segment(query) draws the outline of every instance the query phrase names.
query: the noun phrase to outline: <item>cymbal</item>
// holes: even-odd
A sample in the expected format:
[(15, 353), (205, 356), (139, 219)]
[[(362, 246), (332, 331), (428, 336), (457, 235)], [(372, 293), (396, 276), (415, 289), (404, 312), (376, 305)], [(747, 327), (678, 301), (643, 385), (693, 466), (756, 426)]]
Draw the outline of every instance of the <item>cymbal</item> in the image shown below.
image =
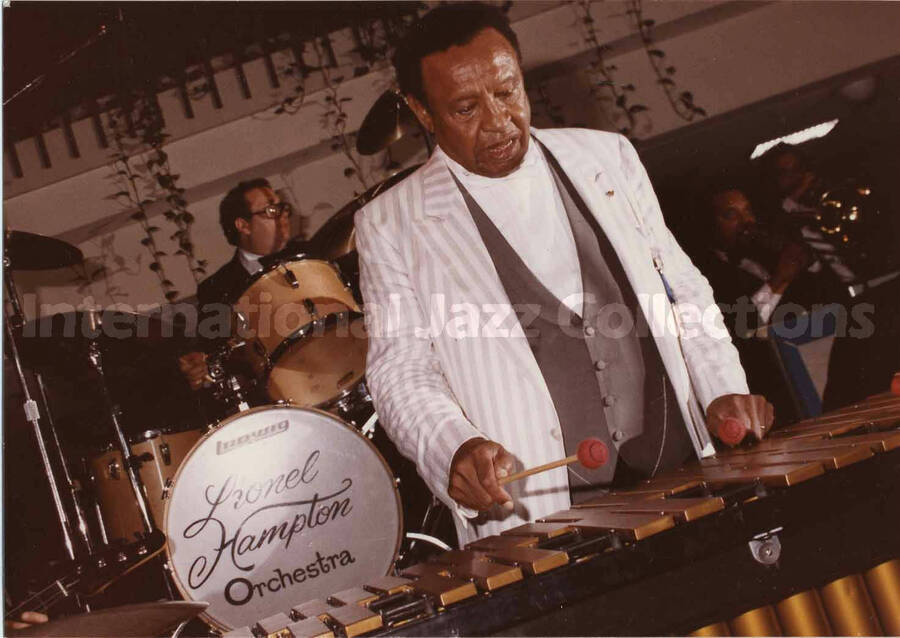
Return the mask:
[(309, 249), (315, 255), (328, 260), (334, 260), (356, 251), (354, 219), (354, 214), (367, 203), (383, 192), (387, 190), (401, 181), (422, 165), (418, 164), (414, 166), (403, 169), (352, 200), (340, 209), (327, 221), (320, 228), (308, 242)]
[(378, 99), (367, 114), (358, 132), (356, 148), (361, 155), (372, 155), (386, 148), (403, 137), (406, 127), (416, 124), (415, 116), (401, 95), (394, 90), (387, 90)]
[(126, 638), (134, 637), (161, 636), (165, 635), (181, 623), (196, 616), (207, 608), (210, 603), (187, 601), (163, 601), (120, 606), (72, 616), (47, 623), (35, 625), (9, 634), (17, 636), (50, 637), (89, 637), (112, 636)]
[(133, 365), (146, 358), (174, 357), (186, 351), (189, 342), (184, 329), (158, 317), (109, 309), (93, 311), (74, 311), (52, 315), (29, 321), (17, 333), (17, 341), (24, 366), (34, 369), (83, 369), (89, 365), (88, 354), (90, 345), (96, 341), (101, 353), (104, 370), (109, 372), (121, 365)]
[(5, 251), (12, 270), (41, 270), (58, 268), (81, 263), (84, 257), (81, 251), (76, 247), (62, 240), (37, 234), (20, 231), (7, 231), (5, 241)]

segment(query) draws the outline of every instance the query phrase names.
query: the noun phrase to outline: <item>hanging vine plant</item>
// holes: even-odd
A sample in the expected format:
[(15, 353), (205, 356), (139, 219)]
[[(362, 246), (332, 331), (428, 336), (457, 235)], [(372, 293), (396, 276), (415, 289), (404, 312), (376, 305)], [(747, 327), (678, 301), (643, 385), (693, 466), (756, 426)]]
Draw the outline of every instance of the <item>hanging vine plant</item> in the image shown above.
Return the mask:
[(178, 297), (178, 292), (167, 275), (160, 258), (167, 254), (158, 247), (155, 235), (160, 231), (159, 227), (150, 224), (146, 209), (154, 200), (143, 195), (146, 190), (146, 181), (140, 174), (140, 168), (132, 163), (131, 153), (138, 145), (135, 139), (133, 111), (134, 103), (129, 101), (125, 105), (110, 111), (107, 117), (107, 125), (114, 148), (112, 167), (115, 172), (113, 177), (120, 189), (110, 197), (135, 210), (130, 217), (139, 224), (144, 236), (140, 241), (150, 256), (149, 268), (156, 274), (166, 300), (171, 302)]
[(642, 0), (630, 0), (627, 14), (631, 16), (635, 23), (645, 52), (657, 78), (657, 82), (663, 89), (669, 103), (676, 114), (684, 120), (689, 122), (698, 117), (703, 117), (707, 115), (706, 111), (695, 103), (693, 95), (690, 91), (679, 90), (675, 81), (676, 67), (667, 62), (665, 52), (655, 43), (652, 31), (656, 21), (644, 17), (642, 4)]
[(343, 80), (343, 76), (333, 76), (330, 70), (321, 43), (317, 40), (313, 40), (313, 47), (318, 63), (317, 69), (321, 75), (326, 93), (324, 100), (326, 108), (323, 118), (325, 125), (331, 131), (331, 151), (340, 151), (346, 158), (351, 165), (344, 168), (343, 175), (349, 179), (356, 178), (365, 192), (370, 186), (363, 174), (361, 166), (352, 146), (352, 141), (346, 130), (348, 116), (343, 105), (353, 99), (348, 96), (341, 96), (339, 88)]
[(636, 87), (630, 83), (622, 85), (616, 82), (615, 74), (618, 70), (617, 66), (609, 63), (606, 58), (607, 54), (613, 50), (611, 46), (600, 42), (593, 17), (590, 10), (593, 0), (579, 0), (576, 5), (579, 12), (579, 17), (585, 33), (584, 37), (587, 44), (592, 48), (595, 59), (590, 63), (590, 67), (595, 76), (592, 94), (598, 97), (604, 93), (611, 97), (619, 116), (620, 123), (624, 117), (625, 123), (619, 126), (619, 132), (628, 137), (633, 138), (637, 123), (636, 114), (650, 110), (646, 105), (630, 102), (630, 95), (634, 92)]
[(123, 94), (118, 106), (108, 112), (106, 123), (114, 149), (112, 167), (114, 181), (120, 189), (111, 196), (124, 205), (135, 209), (131, 217), (143, 229), (144, 237), (140, 240), (151, 258), (148, 267), (155, 273), (167, 302), (176, 299), (179, 295), (160, 258), (168, 254), (158, 246), (158, 234), (162, 229), (150, 222), (147, 207), (159, 201), (165, 200), (169, 208), (163, 214), (164, 219), (174, 226), (174, 232), (168, 237), (179, 246), (173, 255), (185, 258), (195, 283), (205, 277), (207, 262), (197, 257), (191, 235), (194, 217), (188, 210), (183, 188), (178, 186), (179, 175), (172, 172), (168, 156), (163, 147), (169, 136), (165, 131), (162, 113), (154, 89)]
[(185, 258), (195, 283), (205, 278), (207, 261), (196, 258), (194, 246), (191, 236), (191, 228), (195, 219), (188, 209), (184, 195), (185, 189), (178, 186), (179, 175), (172, 172), (167, 153), (163, 149), (163, 144), (169, 136), (164, 130), (164, 123), (161, 110), (155, 94), (141, 101), (138, 114), (138, 130), (140, 141), (150, 149), (145, 155), (144, 165), (152, 178), (161, 190), (170, 209), (164, 212), (164, 218), (176, 227), (170, 238), (177, 243), (178, 249), (174, 254)]
[(273, 111), (275, 115), (297, 113), (303, 105), (306, 94), (306, 80), (311, 70), (304, 62), (305, 42), (296, 42), (293, 48), (294, 62), (288, 65), (281, 71), (281, 75), (295, 82), (292, 93), (283, 99)]
[(563, 114), (563, 110), (561, 106), (553, 102), (548, 91), (546, 82), (542, 82), (537, 88), (537, 96), (535, 101), (542, 109), (544, 113), (554, 126), (561, 127), (567, 125)]

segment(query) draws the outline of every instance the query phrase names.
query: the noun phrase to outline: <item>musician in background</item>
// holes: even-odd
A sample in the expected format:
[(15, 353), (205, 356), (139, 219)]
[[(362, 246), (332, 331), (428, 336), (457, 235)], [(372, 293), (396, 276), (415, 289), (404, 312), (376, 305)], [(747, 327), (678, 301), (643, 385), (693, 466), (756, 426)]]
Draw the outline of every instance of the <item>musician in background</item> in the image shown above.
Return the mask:
[(761, 159), (762, 190), (774, 203), (780, 213), (767, 222), (774, 233), (804, 241), (815, 258), (809, 267), (814, 273), (825, 267), (845, 286), (856, 283), (857, 276), (840, 257), (834, 247), (814, 225), (809, 223), (819, 211), (816, 198), (823, 190), (822, 179), (812, 168), (808, 159), (800, 149), (785, 143), (780, 143), (765, 153)]
[[(865, 337), (837, 339), (831, 353), (828, 377), (823, 397), (823, 409), (828, 410), (839, 408), (889, 388), (893, 373), (900, 369), (900, 279), (897, 275), (896, 244), (888, 215), (879, 215), (883, 202), (876, 196), (867, 197), (864, 205), (860, 204), (863, 226), (851, 243), (862, 242), (851, 249), (841, 250), (823, 234), (819, 217), (822, 213), (821, 196), (826, 189), (825, 181), (814, 169), (807, 155), (798, 147), (782, 143), (768, 151), (761, 159), (761, 185), (764, 193), (768, 193), (779, 213), (769, 222), (769, 234), (777, 239), (798, 239), (806, 244), (813, 256), (808, 272), (817, 274), (820, 282), (831, 281), (831, 295), (822, 301), (841, 303), (848, 310), (865, 308), (872, 330)], [(839, 170), (830, 172), (829, 180), (838, 187), (828, 189), (830, 199), (840, 200), (850, 192), (869, 183), (847, 175), (846, 159), (842, 155)], [(845, 200), (845, 207), (859, 202)]]
[[(432, 491), (458, 512), (457, 532), (461, 542), (497, 532), (569, 506), (618, 485), (676, 467), (691, 457), (713, 453), (711, 437), (728, 417), (736, 418), (757, 438), (763, 437), (773, 421), (772, 407), (763, 397), (749, 395), (745, 376), (707, 284), (668, 231), (646, 173), (632, 145), (619, 134), (575, 129), (531, 130), (530, 109), (524, 87), (517, 38), (501, 10), (477, 3), (458, 3), (436, 7), (409, 30), (394, 59), (402, 91), (421, 123), (435, 136), (438, 148), (423, 168), (367, 205), (355, 219), (369, 337), (367, 379), (381, 422), (402, 453), (414, 460)], [(591, 435), (603, 439), (610, 461), (596, 470), (568, 466), (501, 487), (497, 481), (519, 465), (529, 468), (573, 454), (580, 440)], [(681, 321), (684, 338), (679, 338), (668, 290), (682, 308), (696, 308), (695, 321)]]
[[(291, 239), (290, 218), (294, 210), (289, 203), (283, 202), (265, 178), (257, 178), (239, 183), (226, 194), (219, 207), (220, 223), (228, 243), (236, 247), (233, 258), (213, 274), (198, 285), (197, 296), (201, 322), (209, 323), (209, 318), (217, 317), (216, 325), (230, 326), (230, 307), (247, 288), (253, 275), (263, 269), (259, 259), (285, 249)], [(185, 354), (178, 360), (181, 371), (194, 391), (201, 388), (208, 376), (207, 353), (198, 351)], [(214, 344), (216, 339), (208, 342)]]
[(769, 323), (778, 305), (799, 304), (798, 311), (807, 310), (814, 303), (834, 301), (835, 288), (821, 270), (816, 273), (808, 272), (814, 257), (807, 246), (799, 239), (775, 242), (761, 229), (746, 189), (736, 181), (724, 178), (707, 189), (698, 199), (696, 208), (703, 223), (702, 236), (712, 240), (696, 251), (695, 263), (708, 280), (739, 352), (751, 391), (764, 395), (772, 402), (782, 422), (799, 418), (767, 342), (754, 337), (756, 329)]
[(735, 182), (723, 180), (721, 184), (709, 188), (699, 201), (701, 219), (706, 220), (705, 236), (713, 240), (697, 253), (697, 265), (710, 282), (716, 302), (731, 307), (724, 315), (726, 324), (738, 336), (745, 336), (759, 326), (767, 324), (780, 302), (798, 303), (806, 307), (812, 304), (838, 301), (836, 287), (828, 277), (819, 277), (808, 269), (816, 262), (812, 252), (799, 238), (773, 238), (761, 229), (746, 190)]

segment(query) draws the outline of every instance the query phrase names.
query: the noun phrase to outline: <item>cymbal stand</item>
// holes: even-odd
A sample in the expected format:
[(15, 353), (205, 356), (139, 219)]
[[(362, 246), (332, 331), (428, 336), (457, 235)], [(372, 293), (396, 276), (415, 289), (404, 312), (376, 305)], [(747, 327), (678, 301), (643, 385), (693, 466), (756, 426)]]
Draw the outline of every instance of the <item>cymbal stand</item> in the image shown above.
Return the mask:
[(89, 554), (93, 554), (94, 550), (89, 531), (84, 511), (79, 494), (80, 490), (73, 479), (69, 469), (69, 465), (62, 451), (47, 395), (42, 373), (33, 372), (36, 381), (46, 417), (52, 442), (59, 458), (65, 485), (69, 493), (74, 509), (79, 535)]
[(12, 278), (9, 258), (4, 253), (3, 262), (4, 278), (11, 311), (5, 323), (9, 346), (16, 371), (25, 399), (23, 406), (26, 419), (32, 424), (44, 472), (47, 477), (53, 503), (61, 529), (66, 552), (69, 558), (75, 560), (75, 555), (71, 523), (63, 505), (58, 484), (51, 464), (46, 445), (38, 405), (32, 398), (23, 370), (13, 328), (13, 324), (22, 326), (23, 318), (15, 284)]
[[(149, 535), (156, 528), (147, 503), (142, 483), (136, 471), (141, 463), (140, 459), (133, 455), (119, 418), (119, 409), (113, 401), (108, 389), (102, 363), (102, 354), (100, 350), (98, 338), (92, 338), (88, 350), (88, 357), (100, 380), (99, 386), (104, 405), (109, 415), (115, 436), (115, 443), (124, 461), (124, 469), (140, 512), (142, 524)], [(99, 315), (94, 312), (89, 313), (91, 324), (91, 334), (99, 336), (101, 324)]]
[(225, 361), (236, 349), (244, 346), (245, 342), (232, 339), (216, 348), (207, 358), (208, 373), (214, 387), (213, 392), (216, 399), (224, 403), (227, 409), (231, 411), (236, 409), (241, 412), (246, 411), (249, 407), (241, 385), (236, 376), (228, 373), (225, 366)]

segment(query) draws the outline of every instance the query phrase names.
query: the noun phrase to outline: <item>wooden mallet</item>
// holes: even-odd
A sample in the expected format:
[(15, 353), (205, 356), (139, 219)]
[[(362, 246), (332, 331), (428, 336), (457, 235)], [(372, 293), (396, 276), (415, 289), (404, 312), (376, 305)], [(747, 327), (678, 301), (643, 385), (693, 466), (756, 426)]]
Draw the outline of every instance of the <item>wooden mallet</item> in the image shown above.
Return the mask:
[(609, 451), (607, 445), (600, 439), (589, 437), (579, 443), (575, 454), (562, 459), (521, 471), (499, 479), (498, 484), (504, 485), (541, 472), (578, 462), (584, 467), (590, 469), (596, 469), (606, 464), (609, 459)]

